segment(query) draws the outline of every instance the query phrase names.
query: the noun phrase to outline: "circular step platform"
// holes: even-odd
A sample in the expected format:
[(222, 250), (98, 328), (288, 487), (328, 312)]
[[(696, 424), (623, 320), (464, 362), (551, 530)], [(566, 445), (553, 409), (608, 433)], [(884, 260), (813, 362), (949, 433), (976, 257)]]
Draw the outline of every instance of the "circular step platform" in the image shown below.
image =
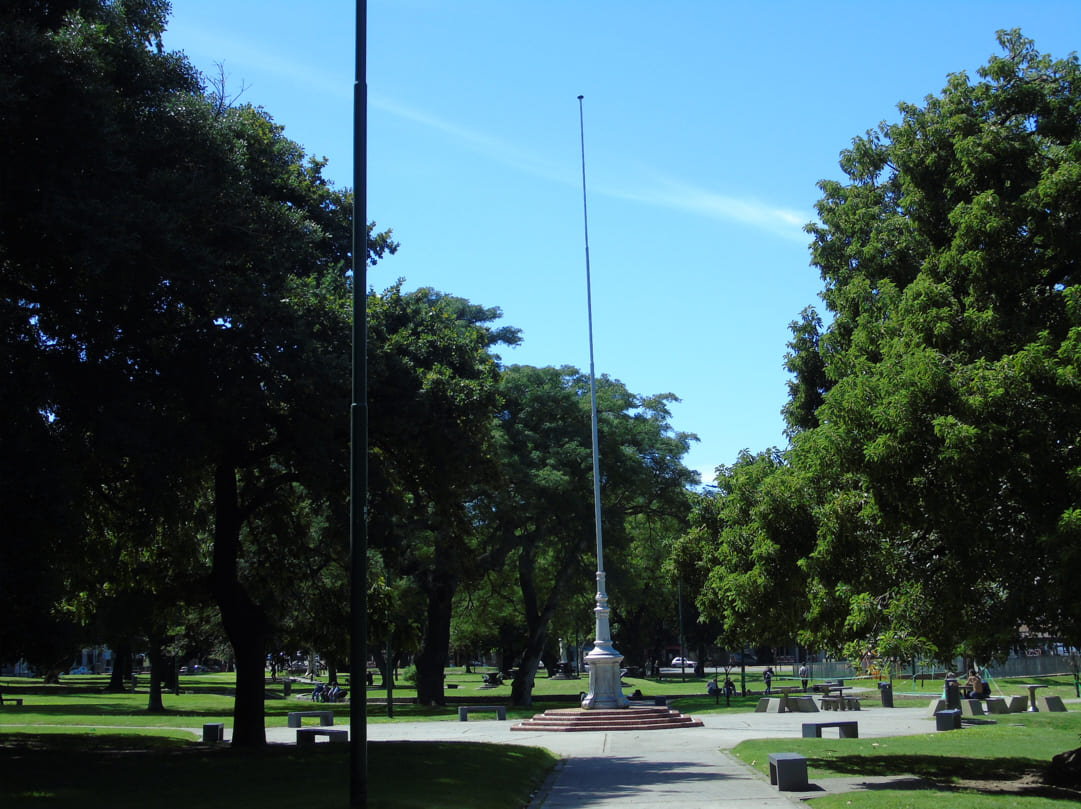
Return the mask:
[(664, 707), (629, 707), (624, 709), (596, 709), (588, 710), (579, 708), (550, 710), (510, 727), (514, 731), (574, 732), (579, 731), (632, 731), (703, 727), (702, 721), (686, 716), (675, 710)]

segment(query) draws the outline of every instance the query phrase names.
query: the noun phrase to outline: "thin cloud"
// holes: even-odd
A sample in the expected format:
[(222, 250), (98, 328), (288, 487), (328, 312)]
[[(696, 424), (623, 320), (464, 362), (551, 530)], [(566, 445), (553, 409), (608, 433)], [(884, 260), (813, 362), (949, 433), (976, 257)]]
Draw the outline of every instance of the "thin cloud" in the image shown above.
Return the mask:
[(451, 122), (417, 109), (380, 97), (369, 97), (369, 105), (382, 111), (444, 134), (473, 150), (524, 172), (547, 179), (565, 183), (570, 181), (571, 177), (568, 172), (535, 154), (515, 146), (504, 140)]
[(804, 241), (806, 236), (802, 229), (810, 218), (796, 211), (770, 206), (754, 199), (731, 197), (668, 178), (656, 176), (653, 185), (643, 185), (637, 188), (625, 190), (607, 190), (613, 196), (661, 207), (686, 211), (693, 214), (723, 221), (733, 221), (759, 228), (789, 239)]
[[(590, 186), (591, 193), (653, 206), (678, 210), (721, 221), (736, 222), (762, 229), (787, 239), (803, 241), (806, 237), (802, 229), (809, 217), (801, 212), (767, 205), (757, 200), (727, 196), (647, 171), (648, 177), (633, 185), (618, 187), (602, 180)], [(461, 126), (423, 111), (383, 98), (369, 98), (369, 103), (381, 111), (447, 135), (467, 147), (500, 162), (535, 176), (569, 185), (576, 185), (581, 181), (577, 171), (558, 166), (536, 155), (491, 135)]]

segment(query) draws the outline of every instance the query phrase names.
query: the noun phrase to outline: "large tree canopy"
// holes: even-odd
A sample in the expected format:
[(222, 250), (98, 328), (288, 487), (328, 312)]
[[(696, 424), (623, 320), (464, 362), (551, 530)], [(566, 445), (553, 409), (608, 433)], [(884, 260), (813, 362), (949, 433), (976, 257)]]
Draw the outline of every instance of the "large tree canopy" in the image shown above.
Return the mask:
[(901, 120), (856, 138), (840, 159), (848, 182), (825, 181), (813, 233), (813, 259), (825, 283), (824, 299), (832, 320), (823, 333), (812, 311), (797, 325), (788, 367), (797, 374), (787, 413), (794, 438), (789, 461), (812, 486), (818, 539), (802, 565), (808, 577), (811, 626), (818, 638), (864, 640), (891, 653), (951, 655), (961, 650), (985, 658), (1006, 652), (1023, 625), (1079, 638), (1081, 551), (1081, 293), (1075, 274), (1081, 249), (1081, 72), (1076, 55), (1053, 61), (1015, 31), (998, 36), (1005, 55), (991, 59), (974, 83), (964, 73), (953, 75), (940, 95), (900, 106)]
[[(5, 402), (19, 432), (5, 435), (4, 462), (28, 473), (16, 479), (15, 518), (4, 527), (16, 562), (49, 530), (43, 560), (79, 559), (86, 544), (126, 543), (139, 552), (103, 552), (102, 583), (140, 580), (122, 562), (165, 567), (171, 557), (153, 554), (155, 536), (186, 537), (188, 555), (210, 567), (202, 572), (218, 605), (239, 666), (234, 744), (262, 743), (263, 645), (283, 607), (276, 602), (285, 590), (266, 577), (312, 545), (339, 536), (348, 460), (349, 321), (348, 288), (352, 198), (324, 181), (321, 161), (311, 160), (262, 109), (228, 106), (208, 95), (183, 55), (163, 53), (159, 43), (169, 5), (161, 0), (103, 0), (68, 4), (29, 3), (5, 8), (0, 33), (0, 142), (5, 154), (0, 203), (0, 331), (4, 336)], [(49, 486), (55, 487), (61, 528), (33, 517)], [(393, 247), (384, 235), (368, 242), (372, 260)]]
[[(567, 596), (592, 586), (596, 562), (589, 377), (574, 368), (513, 366), (505, 370), (501, 382), (502, 405), (494, 427), (499, 450), (500, 477), (478, 497), (475, 514), (486, 548), (485, 561), (508, 559), (516, 565), (521, 612), (526, 626), (521, 661), (511, 694), (515, 704), (531, 704), (534, 675), (547, 647), (549, 627)], [(638, 396), (620, 382), (602, 375), (597, 384), (604, 547), (613, 549), (612, 559), (619, 559), (618, 550), (629, 543), (634, 520), (682, 520), (687, 512), (686, 487), (698, 479), (681, 461), (695, 435), (674, 431), (669, 421), (672, 395)], [(621, 566), (612, 577), (613, 593), (628, 565)]]

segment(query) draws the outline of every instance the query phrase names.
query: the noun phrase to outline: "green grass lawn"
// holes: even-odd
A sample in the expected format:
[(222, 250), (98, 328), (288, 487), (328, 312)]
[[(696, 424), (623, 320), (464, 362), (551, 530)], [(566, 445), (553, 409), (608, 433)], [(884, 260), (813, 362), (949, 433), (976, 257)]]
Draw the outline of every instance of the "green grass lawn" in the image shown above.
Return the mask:
[(923, 780), (928, 788), (898, 790), (880, 789), (839, 794), (812, 800), (817, 809), (903, 807), (914, 809), (978, 809), (1009, 806), (1031, 808), (1077, 806), (1077, 796), (1046, 789), (1015, 794), (1004, 787), (1031, 773), (1042, 771), (1054, 755), (1081, 745), (1081, 713), (1052, 713), (996, 715), (997, 723), (967, 726), (959, 731), (875, 739), (819, 739), (749, 740), (738, 745), (733, 752), (738, 758), (768, 775), (768, 753), (793, 752), (806, 756), (811, 783), (835, 777), (915, 776)]
[[(346, 805), (349, 784), (347, 746), (317, 745), (315, 749), (276, 746), (256, 752), (198, 745), (203, 722), (231, 722), (234, 680), (231, 674), (203, 674), (180, 678), (180, 694), (163, 693), (164, 713), (148, 713), (145, 679), (136, 693), (106, 693), (107, 677), (69, 676), (55, 686), (14, 678), (0, 680), (5, 696), (24, 698), (24, 705), (0, 708), (0, 807), (170, 807), (261, 806), (274, 799), (300, 802), (306, 809)], [(1002, 792), (999, 786), (1046, 765), (1052, 755), (1081, 745), (1081, 711), (997, 716), (998, 724), (966, 727), (963, 731), (886, 739), (799, 739), (747, 741), (735, 749), (740, 759), (766, 770), (769, 752), (790, 751), (807, 754), (812, 781), (831, 777), (910, 774), (922, 779), (931, 789), (854, 792), (814, 799), (819, 808), (995, 809), (1012, 805), (1026, 809), (1077, 805), (1076, 798)], [(555, 764), (550, 752), (516, 745), (369, 743), (369, 807), (519, 809)], [(626, 693), (669, 697), (674, 708), (691, 715), (754, 710), (760, 695), (719, 700), (705, 695), (707, 678), (626, 679)], [(533, 694), (541, 698), (530, 708), (508, 708), (508, 719), (526, 718), (542, 710), (576, 705), (589, 680), (556, 680), (540, 676)], [(510, 684), (481, 690), (481, 673), (448, 669), (448, 698), (509, 703)], [(284, 698), (281, 683), (267, 683), (266, 725), (285, 726), (287, 712), (311, 707), (309, 686), (294, 686), (291, 698)], [(393, 705), (394, 720), (457, 721), (456, 706)], [(926, 705), (936, 686), (897, 679), (893, 688), (898, 705)], [(1050, 687), (1043, 692), (1074, 698), (1072, 677), (1039, 678)], [(1023, 694), (1029, 678), (995, 681), (996, 693)], [(368, 704), (368, 722), (388, 722), (386, 705)], [(336, 724), (347, 724), (350, 704), (335, 704)], [(402, 682), (395, 686), (395, 698), (415, 698), (415, 691)], [(750, 671), (747, 685), (759, 693), (762, 689), (760, 671)], [(370, 701), (386, 695), (381, 688), (367, 688)], [(852, 680), (853, 685), (875, 690), (875, 682)]]
[[(85, 733), (80, 735), (0, 734), (0, 806), (10, 809), (25, 807), (100, 809), (192, 809), (299, 806), (309, 809), (337, 809), (347, 806), (350, 786), (348, 746), (323, 744), (304, 749), (277, 745), (256, 752), (209, 748), (160, 737)], [(558, 760), (544, 749), (511, 745), (394, 742), (368, 744), (368, 806), (374, 809), (517, 809), (525, 805)]]

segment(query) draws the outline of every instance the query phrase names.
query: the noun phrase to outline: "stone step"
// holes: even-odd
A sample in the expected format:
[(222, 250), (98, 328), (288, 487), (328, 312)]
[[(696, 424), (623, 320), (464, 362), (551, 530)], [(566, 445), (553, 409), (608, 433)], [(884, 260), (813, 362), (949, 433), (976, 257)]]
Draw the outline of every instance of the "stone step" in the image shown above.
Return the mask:
[(622, 709), (558, 709), (545, 712), (511, 727), (515, 731), (544, 731), (551, 732), (655, 730), (704, 726), (701, 721), (664, 707), (648, 708), (632, 708)]

